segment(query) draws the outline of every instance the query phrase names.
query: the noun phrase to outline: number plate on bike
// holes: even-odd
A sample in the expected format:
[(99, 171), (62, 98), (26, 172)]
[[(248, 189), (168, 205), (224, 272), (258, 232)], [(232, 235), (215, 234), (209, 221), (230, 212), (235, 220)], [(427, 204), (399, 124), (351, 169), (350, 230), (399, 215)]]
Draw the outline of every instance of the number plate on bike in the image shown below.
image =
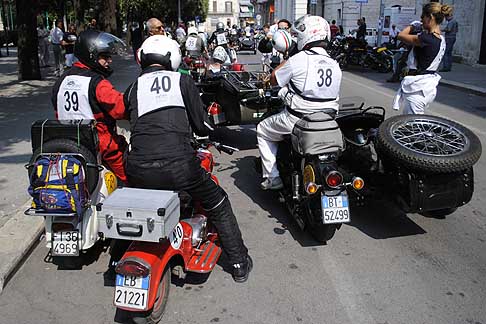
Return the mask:
[(350, 222), (349, 201), (346, 192), (342, 192), (340, 195), (334, 196), (328, 196), (322, 195), (322, 218), (324, 224), (343, 223)]
[(124, 276), (117, 273), (114, 300), (114, 305), (117, 306), (135, 309), (144, 310), (146, 309), (148, 301), (149, 277), (150, 276), (144, 277)]
[(68, 231), (66, 232), (52, 232), (52, 243), (51, 256), (79, 256), (79, 231)]

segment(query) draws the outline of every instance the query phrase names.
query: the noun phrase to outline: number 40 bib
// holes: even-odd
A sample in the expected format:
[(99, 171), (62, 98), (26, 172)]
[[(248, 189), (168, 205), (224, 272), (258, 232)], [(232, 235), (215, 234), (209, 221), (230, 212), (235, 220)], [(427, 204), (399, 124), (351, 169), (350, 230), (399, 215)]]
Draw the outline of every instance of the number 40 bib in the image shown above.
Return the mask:
[(138, 88), (137, 92), (138, 110), (138, 117), (160, 108), (169, 107), (171, 106), (184, 107), (184, 103), (180, 88), (180, 74), (176, 72), (166, 71), (158, 71), (146, 74), (145, 74), (138, 78)]

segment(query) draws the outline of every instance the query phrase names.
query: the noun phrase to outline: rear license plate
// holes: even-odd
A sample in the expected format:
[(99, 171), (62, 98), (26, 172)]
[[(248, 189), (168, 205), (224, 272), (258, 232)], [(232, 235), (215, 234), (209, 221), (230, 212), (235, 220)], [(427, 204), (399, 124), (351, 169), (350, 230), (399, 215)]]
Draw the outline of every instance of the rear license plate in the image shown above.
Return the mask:
[(68, 231), (66, 232), (52, 232), (52, 243), (51, 256), (79, 256), (79, 231)]
[(148, 302), (149, 276), (145, 277), (124, 276), (117, 273), (116, 282), (115, 292), (114, 299), (114, 305), (116, 306), (129, 308), (141, 310), (145, 310), (147, 306)]
[(322, 196), (322, 218), (324, 224), (343, 223), (350, 222), (349, 201), (346, 192), (342, 192), (339, 196)]

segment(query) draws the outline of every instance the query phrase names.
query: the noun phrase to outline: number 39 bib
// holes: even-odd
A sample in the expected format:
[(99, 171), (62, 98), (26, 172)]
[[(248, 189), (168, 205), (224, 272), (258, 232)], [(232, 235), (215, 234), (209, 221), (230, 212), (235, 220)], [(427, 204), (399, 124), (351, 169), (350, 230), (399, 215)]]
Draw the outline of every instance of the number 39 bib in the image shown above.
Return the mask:
[(180, 74), (176, 72), (166, 71), (157, 71), (151, 73), (145, 74), (138, 78), (138, 88), (137, 92), (138, 110), (138, 117), (158, 109), (171, 106), (184, 107), (184, 103), (180, 88)]
[(76, 119), (74, 120), (87, 119), (95, 119), (89, 103), (89, 86), (91, 79), (90, 77), (72, 75), (67, 77), (62, 81), (57, 94), (57, 111), (59, 120)]

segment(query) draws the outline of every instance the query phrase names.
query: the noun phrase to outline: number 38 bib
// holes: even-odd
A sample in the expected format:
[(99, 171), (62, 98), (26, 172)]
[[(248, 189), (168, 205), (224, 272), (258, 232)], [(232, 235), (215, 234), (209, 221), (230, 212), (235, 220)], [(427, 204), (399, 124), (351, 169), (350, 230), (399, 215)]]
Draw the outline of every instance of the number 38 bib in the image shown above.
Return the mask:
[(158, 109), (171, 106), (184, 107), (184, 103), (180, 88), (180, 73), (169, 71), (157, 71), (151, 73), (145, 74), (138, 78), (138, 88), (137, 92), (138, 110), (138, 117)]
[(95, 119), (89, 102), (89, 88), (91, 77), (72, 75), (65, 77), (60, 86), (57, 95), (57, 111), (59, 120), (76, 119), (74, 120), (87, 119)]

